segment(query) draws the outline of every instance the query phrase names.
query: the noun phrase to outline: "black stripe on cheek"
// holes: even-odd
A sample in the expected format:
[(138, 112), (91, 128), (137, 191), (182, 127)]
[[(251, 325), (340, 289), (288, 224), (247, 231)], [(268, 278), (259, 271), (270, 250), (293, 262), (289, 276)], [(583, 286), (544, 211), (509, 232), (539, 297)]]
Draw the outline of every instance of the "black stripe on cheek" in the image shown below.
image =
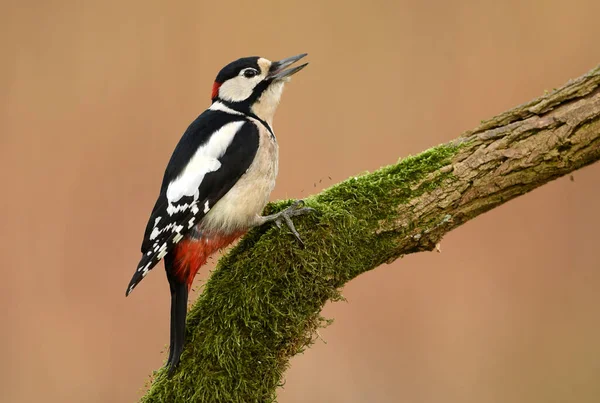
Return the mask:
[(274, 139), (275, 140), (276, 139), (273, 131), (269, 124), (267, 122), (260, 118), (258, 116), (251, 112), (250, 113), (249, 111), (248, 116), (253, 118), (257, 120), (266, 127), (270, 134), (273, 140)]

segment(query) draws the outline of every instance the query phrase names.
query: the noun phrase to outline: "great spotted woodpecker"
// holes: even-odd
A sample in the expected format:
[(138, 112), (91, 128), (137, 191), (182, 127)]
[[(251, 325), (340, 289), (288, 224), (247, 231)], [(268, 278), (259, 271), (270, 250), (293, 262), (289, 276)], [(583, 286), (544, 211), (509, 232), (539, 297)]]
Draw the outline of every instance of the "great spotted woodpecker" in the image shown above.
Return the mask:
[(296, 237), (300, 238), (290, 218), (313, 210), (299, 201), (280, 213), (267, 216), (261, 215), (273, 188), (278, 170), (278, 147), (272, 128), (272, 121), (285, 84), (291, 76), (305, 67), (307, 63), (291, 68), (285, 69), (306, 55), (302, 54), (274, 62), (258, 57), (241, 58), (225, 66), (218, 74), (212, 88), (212, 105), (191, 123), (176, 146), (165, 171), (159, 195), (147, 224), (141, 249), (143, 255), (126, 291), (127, 296), (163, 257), (171, 294), (171, 320), (170, 347), (167, 365), (170, 376), (179, 363), (184, 344), (188, 294), (196, 273), (212, 253), (230, 244), (252, 227), (275, 221), (279, 227), (284, 221)]

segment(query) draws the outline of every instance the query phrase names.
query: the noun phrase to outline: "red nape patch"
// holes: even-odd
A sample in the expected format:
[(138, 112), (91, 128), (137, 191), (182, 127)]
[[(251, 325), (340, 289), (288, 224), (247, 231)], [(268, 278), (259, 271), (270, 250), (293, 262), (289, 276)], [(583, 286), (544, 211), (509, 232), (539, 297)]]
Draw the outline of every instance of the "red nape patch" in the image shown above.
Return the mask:
[(213, 85), (212, 91), (212, 95), (211, 98), (214, 99), (218, 96), (218, 92), (220, 87), (222, 83), (217, 82), (215, 81)]
[(197, 240), (188, 238), (181, 240), (174, 249), (175, 259), (175, 274), (179, 281), (186, 282), (189, 290), (200, 267), (204, 265), (209, 257), (218, 250), (228, 246), (246, 232), (244, 230), (230, 235), (222, 236), (216, 235), (211, 237), (203, 238)]

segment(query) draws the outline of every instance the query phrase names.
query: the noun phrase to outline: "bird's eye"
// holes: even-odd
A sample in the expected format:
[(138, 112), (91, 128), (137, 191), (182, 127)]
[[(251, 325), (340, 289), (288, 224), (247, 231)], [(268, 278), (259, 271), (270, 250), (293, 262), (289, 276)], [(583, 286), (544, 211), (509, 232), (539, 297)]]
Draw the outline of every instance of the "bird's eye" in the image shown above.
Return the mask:
[(243, 74), (246, 78), (251, 78), (257, 75), (259, 73), (254, 69), (248, 69), (244, 71)]

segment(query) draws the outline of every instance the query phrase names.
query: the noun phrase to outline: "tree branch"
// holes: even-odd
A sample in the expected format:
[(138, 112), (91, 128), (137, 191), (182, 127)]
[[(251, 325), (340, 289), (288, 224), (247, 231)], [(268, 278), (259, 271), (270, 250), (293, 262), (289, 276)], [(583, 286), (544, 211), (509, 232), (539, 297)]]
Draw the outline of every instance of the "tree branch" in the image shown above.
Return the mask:
[[(142, 400), (146, 402), (256, 402), (273, 401), (290, 358), (311, 344), (316, 330), (326, 321), (319, 315), (326, 301), (340, 299), (338, 289), (358, 275), (406, 254), (433, 249), (445, 234), (467, 221), (499, 205), (557, 178), (600, 159), (600, 67), (550, 93), (489, 120), (455, 140), (371, 173), (349, 179), (307, 199), (306, 204), (318, 210), (316, 214), (294, 219), (306, 245), (303, 249), (287, 231), (268, 226), (251, 231), (219, 264), (190, 313), (187, 325), (187, 343), (179, 369), (172, 379), (168, 379), (163, 370), (155, 372), (156, 379)], [(288, 206), (290, 201), (269, 204), (267, 211), (272, 212)]]

